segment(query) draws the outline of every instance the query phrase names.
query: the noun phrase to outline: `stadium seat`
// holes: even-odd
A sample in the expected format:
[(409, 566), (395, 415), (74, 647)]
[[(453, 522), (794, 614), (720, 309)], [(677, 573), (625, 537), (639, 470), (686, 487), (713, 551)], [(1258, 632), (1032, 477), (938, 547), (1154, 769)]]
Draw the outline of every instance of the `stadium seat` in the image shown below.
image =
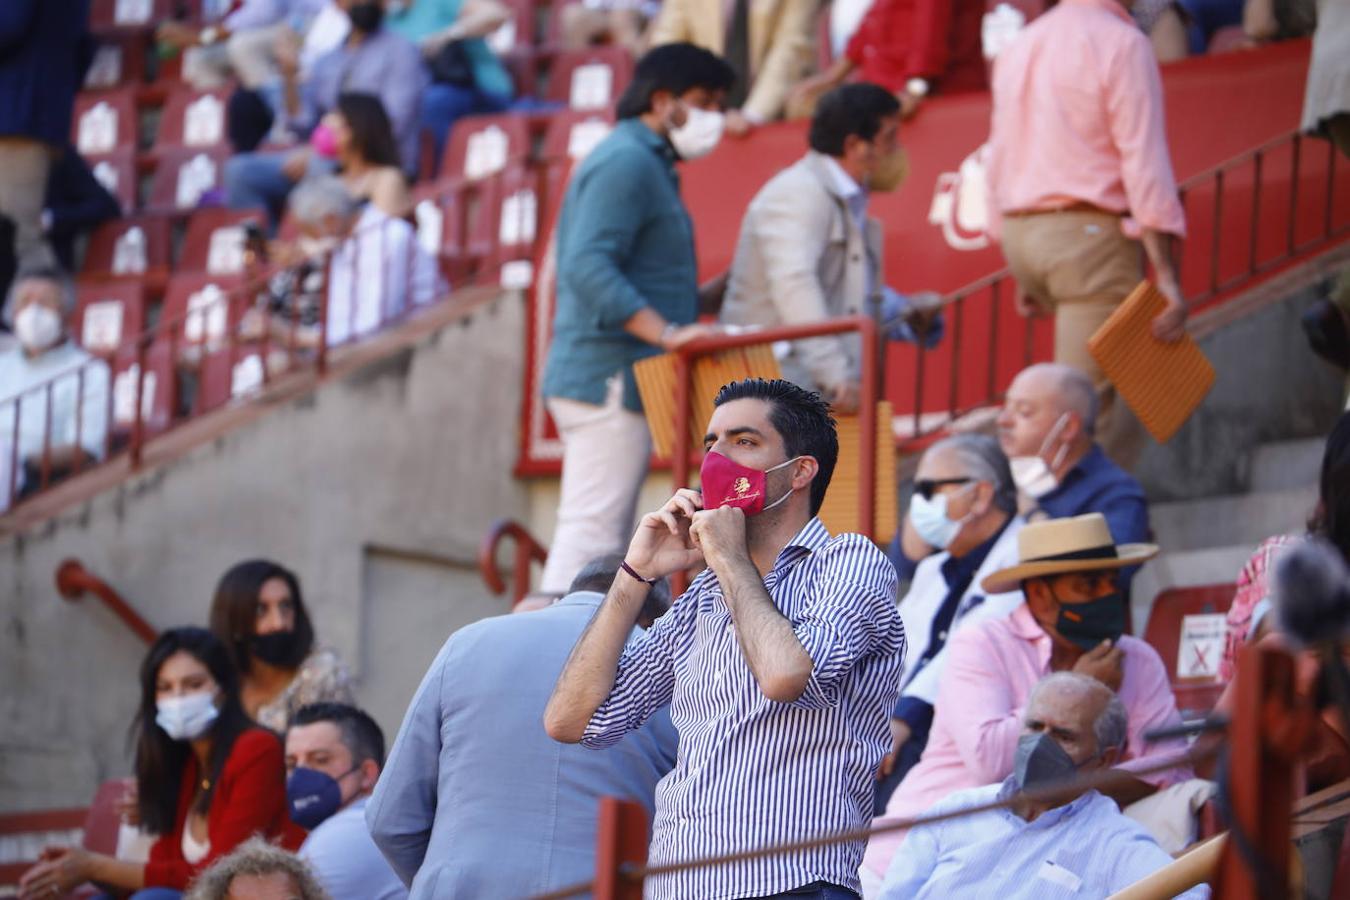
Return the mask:
[(413, 218), (419, 245), (438, 260), (443, 274), (452, 285), (460, 283), (471, 274), (463, 253), (464, 243), (461, 188), (457, 182), (440, 182), (417, 185), (413, 191)]
[(117, 807), (120, 800), (134, 783), (134, 778), (119, 778), (105, 781), (100, 785), (89, 808), (84, 822), (82, 847), (92, 852), (112, 855), (116, 853), (120, 820)]
[(85, 159), (95, 177), (117, 200), (124, 214), (132, 213), (138, 209), (139, 181), (136, 166), (136, 157), (134, 149), (130, 147), (124, 147), (111, 153), (95, 156), (86, 156)]
[(108, 90), (123, 86), (139, 85), (146, 78), (146, 60), (149, 44), (148, 37), (144, 33), (107, 34), (99, 38), (83, 85), (84, 90)]
[[(1159, 654), (1167, 668), (1179, 710), (1208, 712), (1224, 687), (1218, 676), (1219, 657), (1222, 651), (1222, 619), (1231, 604), (1235, 589), (1231, 583), (1198, 587), (1175, 588), (1164, 591), (1155, 598), (1145, 630), (1145, 639)], [(1217, 628), (1218, 644), (1198, 638), (1205, 630), (1212, 636)], [(1204, 620), (1208, 615), (1221, 618)], [(1180, 675), (1182, 671), (1197, 674)]]
[(240, 290), (243, 279), (239, 276), (210, 276), (203, 273), (179, 273), (172, 276), (169, 282), (157, 331), (157, 339), (174, 344), (180, 358), (187, 349), (213, 350), (227, 343), (230, 332), (236, 325), (245, 305), (245, 299)]
[(82, 92), (76, 97), (71, 124), (71, 140), (79, 154), (87, 158), (100, 156), (128, 148), (134, 151), (138, 145), (138, 123), (134, 88), (127, 87), (108, 91)]
[(179, 273), (203, 273), (211, 275), (233, 275), (242, 273), (244, 265), (245, 235), (244, 224), (251, 221), (265, 229), (268, 215), (262, 210), (239, 210), (220, 208), (208, 208), (195, 211), (190, 216), (177, 267)]
[(495, 275), (496, 280), (505, 288), (522, 290), (532, 286), (534, 275), (533, 264), (536, 240), (540, 230), (541, 198), (541, 170), (534, 167), (518, 167), (506, 170), (498, 179), (494, 208), (486, 224), (493, 229), (491, 245), (487, 253), (487, 274)]
[[(164, 431), (173, 423), (177, 401), (176, 372), (167, 340), (156, 340), (145, 351), (145, 365), (141, 385), (142, 433), (147, 437)], [(112, 433), (123, 440), (133, 432), (135, 419), (137, 382), (140, 371), (135, 348), (125, 347), (114, 356), (112, 396)]]
[(100, 355), (110, 355), (145, 330), (146, 314), (145, 288), (136, 281), (87, 281), (81, 280), (76, 287), (76, 306), (72, 328), (75, 339), (88, 352)]
[(524, 115), (509, 114), (464, 117), (454, 124), (440, 166), (440, 179), (474, 181), (499, 173), (509, 165), (523, 163), (531, 151), (530, 121)]
[(199, 91), (183, 85), (170, 93), (163, 109), (153, 149), (154, 154), (159, 155), (171, 148), (226, 148), (226, 108), (230, 93), (229, 89)]
[(185, 214), (196, 208), (203, 193), (219, 188), (222, 182), (224, 165), (230, 154), (228, 149), (217, 146), (203, 149), (182, 147), (166, 150), (159, 160), (152, 179), (146, 210), (158, 214)]
[(252, 344), (240, 344), (232, 348), (224, 348), (206, 354), (199, 369), (198, 389), (193, 404), (193, 414), (201, 414), (221, 407), (233, 400), (251, 395), (259, 390), (265, 381), (264, 376), (263, 358), (260, 345)]
[(96, 228), (90, 237), (81, 273), (82, 279), (141, 279), (152, 293), (162, 293), (171, 265), (170, 250), (171, 240), (168, 220), (157, 217), (130, 217), (106, 222)]
[(152, 30), (157, 23), (167, 19), (185, 17), (195, 19), (200, 11), (200, 2), (183, 0), (92, 0), (89, 17), (89, 28), (96, 32), (112, 32), (133, 29)]
[(601, 46), (578, 51), (563, 52), (556, 57), (549, 75), (547, 92), (545, 99), (562, 103), (575, 110), (602, 110), (612, 106), (617, 100), (632, 78), (634, 63), (631, 53), (625, 48), (614, 46)]
[(505, 5), (510, 13), (510, 18), (486, 37), (486, 41), (490, 49), (500, 58), (524, 54), (531, 55), (535, 46), (535, 22), (536, 10), (534, 0), (505, 0)]
[(571, 110), (555, 114), (550, 117), (541, 148), (540, 157), (547, 162), (581, 159), (612, 130), (615, 121), (612, 107), (603, 110), (587, 111)]

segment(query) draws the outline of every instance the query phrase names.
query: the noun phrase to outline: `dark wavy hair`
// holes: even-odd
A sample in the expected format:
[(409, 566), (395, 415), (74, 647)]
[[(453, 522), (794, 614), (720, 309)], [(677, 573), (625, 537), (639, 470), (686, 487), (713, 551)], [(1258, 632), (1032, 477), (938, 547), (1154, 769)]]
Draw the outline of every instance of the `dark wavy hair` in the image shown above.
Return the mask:
[(665, 91), (678, 98), (698, 87), (709, 91), (730, 90), (736, 79), (736, 73), (725, 60), (708, 50), (687, 42), (678, 42), (658, 46), (649, 51), (638, 60), (632, 80), (616, 104), (616, 116), (620, 119), (635, 118), (651, 110), (652, 96), (659, 91)]
[(1332, 543), (1346, 560), (1350, 562), (1350, 411), (1340, 416), (1327, 438), (1319, 480), (1319, 498), (1317, 508), (1308, 524), (1309, 532), (1322, 537)]
[(818, 471), (810, 487), (811, 514), (817, 514), (824, 500), (838, 457), (838, 441), (836, 425), (828, 404), (817, 394), (782, 379), (767, 380), (758, 378), (749, 378), (722, 386), (714, 401), (715, 407), (739, 399), (756, 399), (770, 403), (769, 421), (782, 438), (788, 458), (811, 455), (818, 463)]
[(315, 638), (312, 624), (304, 605), (298, 580), (292, 572), (278, 564), (267, 560), (257, 559), (238, 563), (224, 574), (216, 587), (209, 618), (210, 629), (229, 649), (235, 667), (241, 675), (247, 675), (251, 669), (250, 640), (255, 636), (257, 603), (263, 585), (274, 577), (286, 583), (295, 607), (295, 643), (292, 658), (284, 663), (287, 668), (297, 668), (312, 650)]
[(131, 737), (135, 744), (135, 766), (138, 789), (138, 807), (142, 826), (148, 831), (161, 835), (171, 833), (175, 827), (184, 768), (192, 751), (188, 742), (172, 739), (156, 722), (157, 705), (156, 684), (160, 670), (166, 660), (178, 652), (185, 652), (204, 664), (219, 687), (219, 714), (208, 733), (212, 743), (208, 761), (209, 783), (193, 805), (193, 811), (203, 814), (208, 810), (222, 770), (239, 735), (254, 725), (241, 706), (238, 676), (226, 647), (211, 631), (198, 627), (183, 627), (164, 631), (149, 649), (140, 668), (141, 704), (131, 726)]
[(351, 132), (352, 145), (357, 154), (369, 164), (401, 168), (402, 163), (390, 120), (380, 99), (375, 95), (356, 92), (347, 92), (339, 95), (335, 110), (342, 116)]

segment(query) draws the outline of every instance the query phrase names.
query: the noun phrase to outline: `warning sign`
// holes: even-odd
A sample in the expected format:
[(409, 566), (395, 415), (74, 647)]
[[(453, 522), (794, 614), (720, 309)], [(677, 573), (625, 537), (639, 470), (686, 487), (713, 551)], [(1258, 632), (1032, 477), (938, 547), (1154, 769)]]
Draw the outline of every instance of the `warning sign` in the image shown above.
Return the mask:
[(1184, 615), (1181, 626), (1177, 662), (1177, 677), (1182, 679), (1217, 678), (1226, 630), (1226, 617), (1222, 614)]

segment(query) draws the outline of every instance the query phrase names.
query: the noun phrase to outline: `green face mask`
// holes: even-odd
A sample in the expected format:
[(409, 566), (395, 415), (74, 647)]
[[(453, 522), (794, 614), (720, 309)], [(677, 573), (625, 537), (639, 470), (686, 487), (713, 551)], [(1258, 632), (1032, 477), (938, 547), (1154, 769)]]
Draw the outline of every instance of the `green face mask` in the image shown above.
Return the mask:
[(1052, 586), (1046, 584), (1059, 606), (1059, 613), (1054, 626), (1060, 635), (1085, 650), (1091, 650), (1106, 640), (1114, 642), (1125, 632), (1127, 614), (1123, 595), (1119, 590), (1084, 603), (1067, 604), (1059, 600)]

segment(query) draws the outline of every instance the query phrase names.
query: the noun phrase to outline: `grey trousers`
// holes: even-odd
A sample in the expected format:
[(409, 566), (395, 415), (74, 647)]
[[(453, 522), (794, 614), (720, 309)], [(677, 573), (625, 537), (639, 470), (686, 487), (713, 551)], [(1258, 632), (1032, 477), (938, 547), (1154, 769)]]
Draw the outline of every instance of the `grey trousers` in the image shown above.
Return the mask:
[(43, 234), (41, 223), (47, 177), (52, 160), (52, 147), (38, 140), (16, 136), (0, 136), (0, 214), (10, 219), (15, 227), (15, 254), (19, 272), (36, 268), (56, 267), (56, 258)]

